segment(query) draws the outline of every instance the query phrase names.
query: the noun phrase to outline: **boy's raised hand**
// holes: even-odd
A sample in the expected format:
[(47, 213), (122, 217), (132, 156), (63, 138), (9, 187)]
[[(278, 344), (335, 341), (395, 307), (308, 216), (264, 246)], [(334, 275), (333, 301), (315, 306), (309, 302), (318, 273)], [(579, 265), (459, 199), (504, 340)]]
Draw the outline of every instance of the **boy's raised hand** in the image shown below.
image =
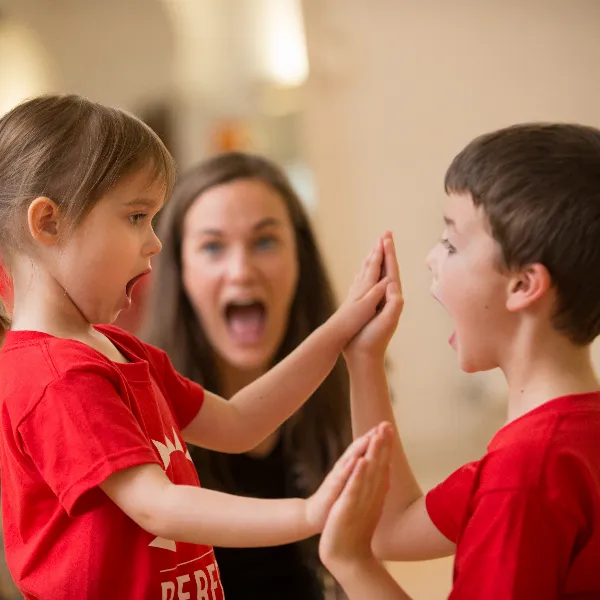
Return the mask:
[(330, 509), (321, 538), (319, 549), (321, 560), (334, 573), (340, 568), (349, 568), (365, 560), (373, 560), (374, 556), (371, 549), (371, 541), (382, 511), (384, 501), (389, 485), (390, 456), (393, 437), (393, 429), (389, 423), (382, 423), (371, 434), (369, 444), (364, 456), (357, 459), (354, 468), (338, 498)]
[(404, 305), (398, 264), (392, 235), (387, 231), (372, 252), (363, 269), (363, 274), (358, 275), (354, 285), (360, 290), (360, 286), (373, 285), (373, 280), (385, 283), (385, 293), (379, 305), (377, 314), (370, 320), (345, 348), (344, 353), (347, 359), (352, 359), (357, 355), (368, 354), (372, 357), (383, 357), (392, 336), (395, 331)]

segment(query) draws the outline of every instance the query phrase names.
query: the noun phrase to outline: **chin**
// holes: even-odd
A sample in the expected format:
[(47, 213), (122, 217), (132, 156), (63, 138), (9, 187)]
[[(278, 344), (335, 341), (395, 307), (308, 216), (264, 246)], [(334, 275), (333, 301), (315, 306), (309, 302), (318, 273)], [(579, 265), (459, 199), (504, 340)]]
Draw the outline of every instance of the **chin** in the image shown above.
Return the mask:
[(265, 349), (249, 349), (236, 349), (234, 352), (224, 353), (223, 357), (225, 361), (235, 368), (241, 370), (245, 370), (249, 371), (268, 368), (272, 361), (273, 353)]
[(468, 357), (464, 357), (459, 355), (459, 365), (462, 371), (469, 374), (488, 371), (495, 369), (498, 366), (490, 361), (473, 360)]

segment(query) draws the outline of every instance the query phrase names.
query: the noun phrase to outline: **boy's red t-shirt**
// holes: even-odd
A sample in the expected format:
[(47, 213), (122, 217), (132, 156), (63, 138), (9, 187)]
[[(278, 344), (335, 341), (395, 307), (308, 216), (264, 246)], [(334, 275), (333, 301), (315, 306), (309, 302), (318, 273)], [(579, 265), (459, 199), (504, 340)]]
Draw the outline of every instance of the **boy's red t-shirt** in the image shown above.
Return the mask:
[(197, 474), (180, 432), (198, 414), (204, 398), (203, 388), (176, 373), (166, 355), (116, 327), (98, 327), (129, 360), (128, 364), (116, 364), (81, 342), (57, 338), (38, 332), (8, 332), (0, 357), (0, 393), (2, 504), (7, 562), (15, 580), (25, 598), (107, 600), (175, 600), (181, 598), (223, 599), (223, 593), (212, 547), (156, 538), (127, 517), (98, 487), (110, 475), (125, 468), (153, 462), (161, 466), (173, 483), (199, 486)]
[(451, 600), (482, 598), (489, 600), (540, 600), (551, 599), (588, 600), (600, 598), (600, 392), (557, 398), (524, 415), (502, 428), (492, 440), (484, 457), (459, 469), (427, 495), (426, 502), (429, 515), (436, 526), (447, 538), (457, 544)]

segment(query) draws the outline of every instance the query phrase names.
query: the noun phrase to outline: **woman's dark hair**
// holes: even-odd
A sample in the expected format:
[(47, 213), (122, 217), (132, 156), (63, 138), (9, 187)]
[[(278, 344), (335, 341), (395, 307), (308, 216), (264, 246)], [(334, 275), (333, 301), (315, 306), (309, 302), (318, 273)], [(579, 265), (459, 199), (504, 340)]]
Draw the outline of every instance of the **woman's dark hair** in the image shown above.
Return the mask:
[[(238, 180), (248, 179), (261, 181), (277, 192), (287, 208), (296, 235), (299, 270), (298, 286), (292, 304), (286, 333), (274, 359), (275, 364), (293, 350), (335, 311), (336, 304), (333, 292), (305, 210), (285, 174), (274, 164), (262, 157), (240, 153), (227, 153), (210, 159), (185, 172), (178, 181), (173, 194), (160, 218), (158, 233), (164, 247), (153, 263), (155, 271), (148, 301), (146, 324), (142, 336), (149, 342), (165, 350), (178, 371), (218, 395), (223, 387), (217, 375), (214, 353), (182, 283), (182, 262), (181, 255), (184, 218), (194, 201), (211, 188)], [(351, 440), (348, 375), (341, 358), (327, 379), (299, 411), (281, 427), (285, 459), (293, 468), (291, 484), (297, 493), (307, 496), (316, 490), (337, 459)], [(236, 493), (236, 484), (229, 470), (228, 455), (192, 447), (191, 452), (202, 482), (207, 487)]]

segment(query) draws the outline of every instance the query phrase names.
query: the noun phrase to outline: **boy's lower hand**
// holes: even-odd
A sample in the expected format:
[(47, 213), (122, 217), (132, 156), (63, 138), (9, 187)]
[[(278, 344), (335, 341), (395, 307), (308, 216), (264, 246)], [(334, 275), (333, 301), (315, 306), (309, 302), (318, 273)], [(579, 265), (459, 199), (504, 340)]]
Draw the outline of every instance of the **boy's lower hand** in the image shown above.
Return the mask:
[(380, 518), (386, 494), (389, 487), (389, 473), (391, 449), (393, 440), (393, 429), (389, 423), (383, 423), (374, 430), (364, 457), (359, 458), (340, 495), (331, 508), (321, 537), (319, 549), (322, 562), (335, 576), (338, 569), (350, 568), (356, 564), (375, 560), (371, 547), (371, 542), (375, 529)]
[(331, 507), (340, 495), (359, 460), (366, 455), (379, 427), (376, 427), (350, 444), (344, 453), (338, 460), (317, 491), (305, 501), (306, 519), (310, 528), (315, 534), (321, 532), (324, 526)]
[(381, 238), (380, 242), (371, 255), (371, 276), (376, 271), (378, 277), (390, 282), (386, 285), (385, 295), (377, 313), (358, 333), (344, 349), (344, 356), (349, 363), (356, 358), (366, 356), (383, 359), (388, 345), (396, 329), (404, 305), (398, 264), (392, 235), (388, 232)]

